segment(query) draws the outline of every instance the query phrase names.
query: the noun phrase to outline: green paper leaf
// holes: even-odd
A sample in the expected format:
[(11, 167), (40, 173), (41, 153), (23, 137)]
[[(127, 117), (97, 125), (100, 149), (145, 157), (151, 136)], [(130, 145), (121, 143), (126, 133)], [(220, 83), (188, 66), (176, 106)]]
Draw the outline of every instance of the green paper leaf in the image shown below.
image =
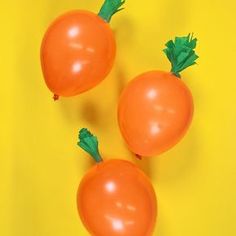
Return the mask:
[(90, 131), (85, 128), (82, 128), (79, 132), (79, 137), (78, 135), (79, 141), (78, 143), (77, 141), (77, 145), (81, 147), (84, 151), (88, 152), (95, 160), (97, 162), (101, 162), (102, 160), (102, 159), (99, 153), (98, 146), (98, 142), (97, 137), (93, 135)]
[(192, 37), (194, 36), (189, 34), (187, 36), (179, 37), (175, 37), (175, 38), (174, 42), (173, 40), (168, 41), (165, 45), (166, 47), (163, 51), (166, 55), (171, 64), (171, 72), (175, 74), (176, 76), (180, 77), (179, 73), (183, 70), (190, 66), (194, 65), (198, 57), (196, 54), (194, 49), (196, 48), (197, 43), (197, 39)]
[(114, 14), (124, 9), (122, 7), (125, 2), (125, 0), (105, 0), (98, 14), (99, 16), (107, 22), (110, 22), (111, 19)]

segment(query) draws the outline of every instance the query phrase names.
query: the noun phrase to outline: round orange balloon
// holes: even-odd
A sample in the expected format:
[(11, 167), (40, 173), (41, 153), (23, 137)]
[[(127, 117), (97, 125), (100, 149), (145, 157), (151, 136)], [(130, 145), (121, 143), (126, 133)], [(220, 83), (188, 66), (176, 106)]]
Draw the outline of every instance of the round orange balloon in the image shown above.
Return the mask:
[(149, 180), (142, 171), (141, 171), (133, 164), (127, 161), (121, 160), (111, 160), (100, 162), (87, 173), (82, 180), (79, 186), (77, 198), (78, 210), (83, 223), (91, 234), (95, 236), (151, 236), (153, 232), (157, 215), (157, 209), (155, 192)]
[(99, 83), (107, 76), (111, 69), (114, 61), (116, 48), (114, 36), (107, 22), (99, 16), (88, 11), (76, 10), (67, 13), (59, 17), (51, 24), (46, 33), (42, 42), (41, 49), (41, 63), (45, 81), (49, 89), (57, 96), (71, 96), (76, 95), (90, 89)]
[(159, 154), (167, 150), (176, 144), (185, 134), (191, 122), (193, 113), (193, 99), (190, 91), (181, 79), (178, 78), (171, 73), (159, 71), (151, 71), (138, 76), (127, 85), (122, 94), (119, 102), (118, 115), (118, 119), (121, 132), (131, 151), (141, 156), (151, 156)]

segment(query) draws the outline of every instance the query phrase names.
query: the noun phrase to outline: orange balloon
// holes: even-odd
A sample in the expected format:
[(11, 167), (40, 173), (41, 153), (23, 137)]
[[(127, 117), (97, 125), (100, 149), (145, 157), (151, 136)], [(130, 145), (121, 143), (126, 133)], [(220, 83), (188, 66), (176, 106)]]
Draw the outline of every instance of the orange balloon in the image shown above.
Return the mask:
[(142, 171), (141, 171), (133, 164), (127, 161), (121, 160), (111, 160), (107, 161), (101, 161), (86, 174), (80, 183), (77, 196), (78, 210), (82, 221), (92, 236), (151, 236), (153, 232), (157, 215), (157, 209), (155, 192), (149, 180)]
[(114, 62), (116, 47), (114, 36), (107, 22), (99, 16), (90, 12), (81, 10), (77, 10), (66, 13), (55, 20), (48, 29), (43, 39), (41, 47), (41, 63), (45, 81), (49, 89), (57, 96), (73, 96), (79, 94), (92, 88), (104, 79), (110, 71)]
[(152, 71), (140, 75), (130, 82), (124, 90), (119, 101), (118, 114), (118, 121), (121, 132), (131, 151), (141, 156), (151, 156), (159, 154), (169, 149), (179, 142), (186, 132), (191, 122), (193, 113), (193, 99), (190, 91), (181, 79), (178, 78), (171, 73), (159, 71)]

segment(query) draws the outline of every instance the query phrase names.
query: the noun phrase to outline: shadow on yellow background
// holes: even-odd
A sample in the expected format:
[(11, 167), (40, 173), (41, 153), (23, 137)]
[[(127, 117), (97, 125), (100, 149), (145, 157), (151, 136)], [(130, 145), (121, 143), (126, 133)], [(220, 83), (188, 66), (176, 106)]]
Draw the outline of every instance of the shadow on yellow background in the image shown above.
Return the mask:
[[(117, 56), (115, 66), (107, 79), (94, 89), (77, 97), (62, 99), (55, 103), (50, 93), (44, 84), (40, 67), (39, 50), (42, 37), (48, 25), (56, 16), (70, 9), (82, 8), (97, 12), (102, 2), (93, 0), (81, 1), (76, 0), (48, 1), (13, 0), (1, 3), (0, 15), (1, 37), (1, 54), (0, 58), (1, 78), (0, 94), (1, 98), (0, 167), (0, 236), (58, 236), (75, 235), (84, 236), (88, 235), (77, 216), (75, 197), (79, 181), (89, 167), (93, 164), (86, 154), (76, 147), (78, 128), (87, 127), (99, 136), (101, 150), (106, 158), (121, 158), (131, 160), (141, 167), (151, 179), (157, 192), (159, 207), (159, 216), (154, 236), (236, 236), (236, 189), (236, 153), (235, 149), (236, 121), (236, 80), (234, 75), (236, 46), (236, 25), (235, 21), (236, 3), (232, 0), (200, 1), (188, 0), (159, 0), (141, 1), (127, 0), (126, 9), (113, 18), (111, 25), (115, 32), (117, 41)], [(117, 100), (122, 89), (128, 81), (141, 72), (154, 69), (169, 70), (169, 64), (162, 51), (165, 42), (177, 35), (183, 35), (192, 31), (199, 40), (198, 51), (200, 58), (197, 65), (184, 72), (182, 77), (193, 93), (195, 104), (194, 120), (187, 135), (176, 147), (160, 156), (139, 161), (127, 150), (119, 131), (116, 118)]]

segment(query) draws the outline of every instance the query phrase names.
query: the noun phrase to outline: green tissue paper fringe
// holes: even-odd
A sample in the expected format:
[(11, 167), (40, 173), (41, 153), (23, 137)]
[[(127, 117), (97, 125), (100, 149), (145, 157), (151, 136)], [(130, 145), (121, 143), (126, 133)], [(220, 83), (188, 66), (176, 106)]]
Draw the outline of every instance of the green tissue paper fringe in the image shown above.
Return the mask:
[(196, 59), (198, 59), (198, 55), (196, 55), (195, 50), (197, 43), (197, 38), (193, 38), (193, 34), (189, 34), (188, 36), (180, 37), (176, 37), (174, 41), (172, 40), (168, 41), (165, 45), (167, 47), (163, 50), (167, 57), (171, 63), (171, 72), (177, 76), (178, 77), (180, 77), (180, 72), (187, 68), (188, 67), (193, 65), (196, 64)]

